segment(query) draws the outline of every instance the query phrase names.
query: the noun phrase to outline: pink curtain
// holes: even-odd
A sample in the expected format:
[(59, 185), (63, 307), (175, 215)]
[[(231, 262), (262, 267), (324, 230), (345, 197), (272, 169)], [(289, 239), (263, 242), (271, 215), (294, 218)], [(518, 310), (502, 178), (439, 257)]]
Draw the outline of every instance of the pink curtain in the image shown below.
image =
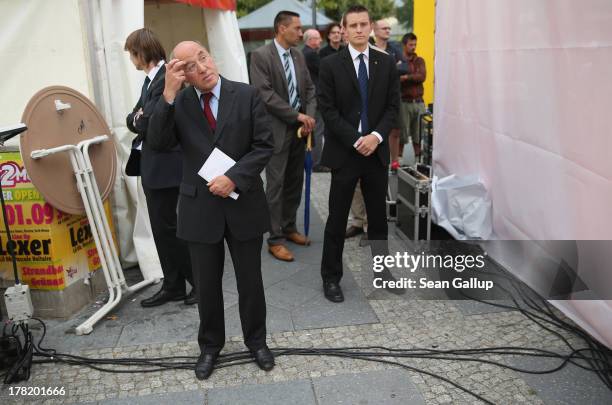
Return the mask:
[[(490, 193), (493, 203), (494, 232), (499, 239), (548, 240), (601, 240), (599, 251), (583, 248), (583, 253), (609, 257), (612, 246), (612, 68), (612, 3), (608, 0), (514, 0), (437, 0), (436, 11), (435, 68), (435, 112), (434, 169), (437, 176), (478, 174)], [(612, 301), (564, 301), (555, 303), (580, 324), (608, 345), (612, 347)], [(581, 277), (601, 283), (612, 292), (612, 268), (610, 261), (596, 260)]]

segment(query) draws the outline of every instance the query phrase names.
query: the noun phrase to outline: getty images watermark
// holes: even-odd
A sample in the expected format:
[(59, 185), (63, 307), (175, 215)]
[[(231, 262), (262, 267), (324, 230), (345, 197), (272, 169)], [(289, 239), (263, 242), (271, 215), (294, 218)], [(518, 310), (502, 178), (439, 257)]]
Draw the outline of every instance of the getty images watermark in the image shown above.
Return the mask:
[[(466, 270), (482, 270), (485, 266), (485, 255), (457, 255), (425, 254), (410, 254), (406, 252), (398, 252), (393, 255), (374, 255), (372, 268), (375, 274), (372, 285), (377, 289), (432, 289), (436, 290), (461, 289), (471, 289), (489, 291), (494, 287), (494, 282), (490, 280), (483, 280), (476, 277), (439, 277), (444, 279), (433, 279), (425, 276), (419, 277), (414, 274), (417, 270), (436, 270), (435, 274), (439, 276), (444, 271), (453, 271), (457, 273), (462, 273)], [(404, 276), (397, 279), (392, 279), (385, 277), (383, 271), (394, 268), (409, 272), (411, 276)]]

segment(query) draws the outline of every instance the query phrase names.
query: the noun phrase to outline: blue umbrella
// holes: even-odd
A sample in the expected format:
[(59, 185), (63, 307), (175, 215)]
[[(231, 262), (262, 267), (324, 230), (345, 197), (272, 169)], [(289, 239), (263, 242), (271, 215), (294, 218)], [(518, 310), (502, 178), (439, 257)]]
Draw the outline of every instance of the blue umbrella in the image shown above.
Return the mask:
[[(306, 152), (304, 164), (305, 176), (305, 183), (304, 206), (304, 233), (307, 238), (309, 234), (310, 216), (310, 201), (311, 179), (313, 165), (312, 154), (312, 134), (308, 134), (306, 141)], [(301, 127), (298, 130), (298, 137), (302, 138)]]

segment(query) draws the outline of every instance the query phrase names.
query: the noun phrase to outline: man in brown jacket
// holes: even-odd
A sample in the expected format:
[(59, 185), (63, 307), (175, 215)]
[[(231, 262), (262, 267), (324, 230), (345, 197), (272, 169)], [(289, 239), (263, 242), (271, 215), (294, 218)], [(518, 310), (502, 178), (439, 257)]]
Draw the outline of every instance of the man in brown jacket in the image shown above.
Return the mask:
[(310, 241), (296, 230), (296, 214), (300, 203), (304, 174), (305, 142), (297, 137), (297, 129), (302, 126), (302, 135), (307, 135), (314, 131), (316, 106), (315, 89), (310, 77), (302, 52), (296, 48), (302, 37), (301, 21), (298, 14), (290, 11), (280, 11), (274, 19), (275, 40), (257, 49), (251, 53), (250, 73), (251, 83), (259, 90), (272, 122), (272, 130), (275, 146), (273, 155), (266, 168), (266, 194), (271, 218), (270, 235), (268, 239), (269, 251), (275, 258), (285, 261), (294, 261), (293, 253), (284, 245), (285, 239), (300, 245), (308, 245)]
[(420, 156), (421, 152), (419, 126), (419, 116), (425, 112), (425, 107), (423, 99), (424, 88), (423, 83), (426, 78), (426, 68), (424, 60), (416, 54), (417, 38), (414, 33), (406, 33), (402, 39), (403, 49), (407, 62), (407, 73), (400, 75), (401, 91), (401, 112), (404, 124), (404, 129), (400, 148), (403, 149), (403, 145), (411, 138), (413, 143), (415, 156)]

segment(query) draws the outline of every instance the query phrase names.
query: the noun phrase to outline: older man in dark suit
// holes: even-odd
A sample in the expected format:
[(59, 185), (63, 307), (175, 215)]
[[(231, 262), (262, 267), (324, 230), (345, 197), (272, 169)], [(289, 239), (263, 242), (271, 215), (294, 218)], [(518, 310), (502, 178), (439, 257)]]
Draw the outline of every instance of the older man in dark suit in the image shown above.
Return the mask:
[[(368, 9), (362, 6), (352, 6), (346, 12), (343, 19), (343, 25), (349, 42), (348, 46), (337, 53), (322, 59), (319, 74), (318, 101), (325, 124), (325, 142), (321, 163), (333, 169), (329, 199), (329, 214), (325, 229), (321, 271), (325, 297), (332, 302), (342, 302), (344, 298), (339, 283), (343, 274), (342, 257), (347, 219), (356, 184), (360, 180), (369, 222), (368, 235), (373, 255), (387, 254), (386, 194), (388, 181), (389, 148), (388, 135), (394, 126), (399, 106), (399, 79), (393, 58), (368, 46), (368, 37), (371, 30), (371, 23)], [(387, 269), (383, 277), (392, 277)]]
[(140, 99), (126, 120), (127, 127), (137, 135), (133, 141), (132, 148), (126, 167), (126, 175), (131, 176), (141, 176), (142, 187), (145, 194), (152, 231), (164, 278), (162, 288), (154, 295), (141, 301), (142, 307), (151, 307), (161, 305), (169, 301), (183, 300), (187, 304), (195, 304), (197, 300), (194, 289), (186, 296), (186, 280), (194, 286), (187, 244), (176, 236), (176, 225), (177, 221), (176, 210), (182, 171), (181, 152), (179, 146), (168, 151), (159, 152), (151, 149), (147, 138), (148, 120), (163, 91), (165, 83), (165, 52), (160, 42), (151, 30), (144, 28), (132, 32), (126, 40), (124, 49), (129, 52), (131, 61), (138, 70), (144, 71), (147, 75), (143, 84)]
[[(168, 149), (180, 143), (183, 151), (183, 178), (180, 188), (178, 224), (178, 236), (188, 241), (199, 300), (200, 326), (198, 339), (201, 351), (195, 370), (197, 379), (208, 379), (225, 341), (222, 277), (224, 266), (224, 238), (227, 243), (234, 265), (239, 296), (239, 308), (244, 340), (260, 368), (267, 371), (274, 367), (274, 358), (266, 344), (266, 307), (261, 272), (261, 248), (264, 234), (269, 228), (268, 209), (260, 175), (273, 153), (273, 143), (268, 116), (258, 92), (254, 87), (220, 77), (213, 58), (203, 46), (195, 42), (188, 41), (177, 44), (173, 53), (175, 58), (167, 64), (165, 89), (150, 119), (149, 136), (152, 146), (159, 149)], [(229, 156), (235, 163), (222, 174), (206, 181), (199, 173), (215, 149)], [(192, 85), (180, 91), (183, 81)], [(237, 199), (229, 196), (238, 193)]]
[(297, 128), (302, 127), (302, 135), (309, 135), (315, 128), (314, 116), (316, 111), (315, 90), (302, 53), (296, 48), (302, 36), (301, 23), (298, 14), (288, 11), (280, 11), (274, 20), (275, 39), (269, 44), (259, 48), (251, 53), (250, 72), (251, 83), (260, 90), (264, 102), (271, 117), (275, 147), (273, 156), (266, 168), (266, 193), (271, 215), (271, 227), (268, 241), (270, 253), (279, 260), (290, 261), (294, 260), (293, 254), (283, 243), (285, 239), (300, 245), (306, 245), (310, 243), (306, 237), (298, 232), (296, 225), (296, 214), (300, 203), (304, 174), (305, 142), (296, 136)]

